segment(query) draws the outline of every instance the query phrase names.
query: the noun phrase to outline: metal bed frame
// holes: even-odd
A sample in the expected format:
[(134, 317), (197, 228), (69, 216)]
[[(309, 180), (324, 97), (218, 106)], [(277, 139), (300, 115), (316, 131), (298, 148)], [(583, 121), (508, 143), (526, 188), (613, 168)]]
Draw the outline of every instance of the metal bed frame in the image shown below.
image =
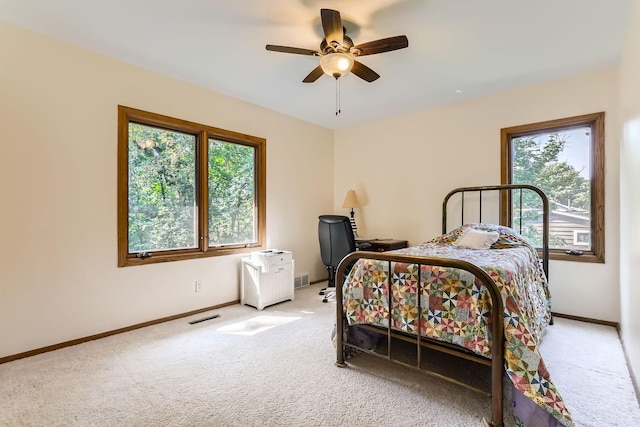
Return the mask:
[[(503, 427), (503, 386), (504, 358), (503, 299), (497, 286), (491, 277), (481, 268), (466, 261), (435, 257), (429, 257), (362, 251), (357, 251), (346, 256), (340, 263), (336, 272), (336, 284), (337, 318), (336, 323), (337, 359), (336, 364), (341, 367), (346, 367), (344, 352), (347, 347), (380, 357), (405, 366), (416, 368), (420, 371), (484, 394), (491, 397), (491, 407), (492, 419), (490, 423), (484, 420), (485, 424), (497, 427)], [(418, 265), (419, 271), (423, 265), (457, 268), (472, 273), (487, 289), (491, 297), (492, 343), (502, 343), (491, 347), (491, 359), (487, 359), (461, 347), (422, 336), (419, 321), (417, 335), (412, 335), (391, 329), (391, 321), (386, 328), (369, 325), (356, 325), (361, 328), (387, 335), (386, 355), (348, 343), (343, 339), (344, 321), (343, 286), (346, 270), (349, 265), (361, 258), (388, 261), (388, 270), (391, 271), (391, 261)], [(491, 393), (422, 367), (422, 347), (432, 349), (479, 363), (491, 367)], [(529, 190), (538, 194), (543, 203), (543, 236), (542, 259), (543, 269), (548, 278), (548, 262), (549, 204), (546, 195), (538, 187), (522, 184), (510, 184), (491, 186), (463, 187), (452, 190), (444, 199), (442, 209), (442, 234), (447, 233), (447, 205), (453, 195), (461, 193), (461, 222), (464, 222), (464, 193), (477, 192), (479, 196), (479, 218), (478, 222), (482, 222), (482, 193), (490, 191), (497, 191), (503, 209), (505, 203), (510, 203), (513, 196), (512, 191), (518, 191), (522, 201), (522, 190)], [(391, 358), (392, 338), (416, 343), (416, 364), (413, 365)], [(391, 313), (392, 295), (390, 291), (389, 296), (389, 313)], [(421, 292), (422, 283), (419, 278), (418, 293)], [(417, 298), (419, 312), (421, 311), (420, 298)], [(522, 203), (520, 203), (520, 217), (522, 217)], [(522, 221), (518, 230), (522, 233)], [(509, 209), (508, 218), (511, 218)]]

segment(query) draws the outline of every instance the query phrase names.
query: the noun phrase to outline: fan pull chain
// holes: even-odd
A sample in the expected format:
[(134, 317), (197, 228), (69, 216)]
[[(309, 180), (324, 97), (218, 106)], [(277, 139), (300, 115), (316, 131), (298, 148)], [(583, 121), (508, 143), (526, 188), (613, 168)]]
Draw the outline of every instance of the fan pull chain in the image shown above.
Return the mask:
[(340, 113), (341, 115), (340, 102), (340, 85), (339, 78), (336, 78), (336, 115), (337, 117)]

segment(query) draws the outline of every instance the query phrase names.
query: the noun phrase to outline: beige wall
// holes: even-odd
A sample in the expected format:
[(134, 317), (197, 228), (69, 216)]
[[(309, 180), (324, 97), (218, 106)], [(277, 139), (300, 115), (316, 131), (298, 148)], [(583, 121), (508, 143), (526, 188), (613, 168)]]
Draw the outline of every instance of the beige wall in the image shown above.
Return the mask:
[(555, 312), (611, 321), (619, 321), (619, 228), (619, 185), (617, 68), (603, 71), (575, 78), (531, 87), (454, 105), (338, 131), (335, 138), (335, 209), (341, 205), (347, 189), (355, 188), (365, 204), (357, 213), (360, 233), (369, 237), (388, 237), (408, 239), (416, 245), (441, 233), (441, 205), (443, 197), (454, 187), (498, 184), (500, 180), (500, 132), (501, 128), (601, 111), (605, 111), (606, 166), (605, 185), (606, 264), (551, 261), (550, 266), (550, 284)]
[[(320, 260), (317, 239), (317, 216), (333, 210), (333, 132), (328, 130), (89, 52), (0, 21), (0, 126), (2, 162), (0, 169), (2, 242), (0, 252), (0, 357), (18, 353), (167, 316), (239, 299), (239, 255), (117, 269), (116, 223), (117, 109), (119, 104), (267, 138), (267, 247), (292, 250), (296, 263), (296, 275), (309, 272), (311, 281), (327, 277)], [(194, 293), (194, 281), (203, 281), (203, 293)]]
[(638, 187), (640, 182), (640, 2), (636, 2), (630, 17), (627, 36), (620, 67), (620, 111), (622, 138), (620, 154), (621, 162), (621, 212), (620, 219), (621, 237), (620, 241), (621, 265), (621, 335), (632, 372), (636, 380), (640, 380), (640, 311), (637, 306), (640, 301), (640, 285), (638, 279), (640, 275), (640, 206), (640, 191)]

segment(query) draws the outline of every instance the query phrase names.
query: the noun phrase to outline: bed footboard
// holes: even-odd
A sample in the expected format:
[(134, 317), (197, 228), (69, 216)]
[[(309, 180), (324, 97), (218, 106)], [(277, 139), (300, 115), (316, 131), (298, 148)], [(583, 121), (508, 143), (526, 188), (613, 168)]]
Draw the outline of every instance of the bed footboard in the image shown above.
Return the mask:
[[(494, 346), (491, 346), (491, 398), (492, 426), (503, 426), (503, 378), (504, 340), (503, 317), (503, 300), (497, 285), (485, 271), (479, 267), (466, 261), (452, 259), (361, 251), (357, 251), (346, 256), (341, 262), (336, 273), (336, 288), (337, 314), (336, 318), (337, 366), (345, 366), (344, 352), (347, 346), (395, 361), (391, 357), (391, 338), (397, 334), (389, 321), (386, 332), (387, 340), (387, 357), (358, 347), (344, 341), (343, 336), (345, 318), (343, 302), (343, 289), (341, 285), (345, 279), (347, 266), (362, 258), (384, 261), (388, 262), (388, 268), (391, 272), (391, 262), (397, 262), (418, 265), (420, 270), (422, 266), (434, 266), (460, 269), (469, 272), (482, 282), (490, 294), (492, 307), (491, 316), (491, 327)], [(417, 368), (421, 367), (421, 348), (428, 342), (434, 341), (422, 336), (420, 329), (420, 322), (418, 322), (418, 330), (415, 337), (417, 356)], [(458, 356), (474, 360), (481, 359), (468, 356), (463, 349), (458, 350), (451, 346), (443, 346), (441, 351)], [(388, 312), (391, 313), (392, 299), (392, 294), (390, 291)], [(423, 282), (418, 278), (418, 294), (422, 290)], [(462, 384), (456, 380), (443, 378), (452, 382)], [(420, 312), (420, 298), (418, 298), (418, 312)]]

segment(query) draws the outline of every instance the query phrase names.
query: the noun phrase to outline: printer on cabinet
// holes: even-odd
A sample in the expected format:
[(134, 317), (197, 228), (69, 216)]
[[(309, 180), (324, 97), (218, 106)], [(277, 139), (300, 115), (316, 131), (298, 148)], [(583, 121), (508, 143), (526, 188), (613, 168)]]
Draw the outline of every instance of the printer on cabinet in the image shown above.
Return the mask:
[(260, 269), (262, 273), (272, 273), (286, 268), (292, 264), (292, 253), (288, 251), (285, 251), (274, 249), (269, 250), (255, 251), (250, 253), (248, 261), (251, 264), (255, 267)]

